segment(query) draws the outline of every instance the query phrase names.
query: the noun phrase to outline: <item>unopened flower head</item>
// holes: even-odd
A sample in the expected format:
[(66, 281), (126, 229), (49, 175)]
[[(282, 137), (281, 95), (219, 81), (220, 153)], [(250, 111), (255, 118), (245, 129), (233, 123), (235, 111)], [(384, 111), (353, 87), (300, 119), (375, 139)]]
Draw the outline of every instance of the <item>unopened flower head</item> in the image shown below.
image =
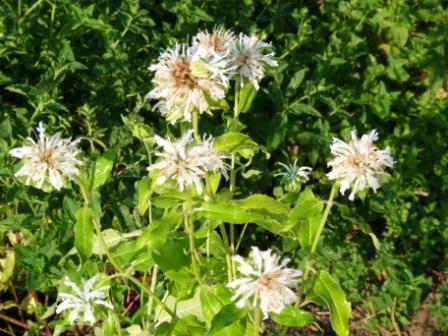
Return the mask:
[(279, 257), (269, 249), (265, 251), (261, 251), (256, 247), (252, 247), (252, 251), (250, 261), (246, 262), (242, 257), (238, 256), (233, 257), (234, 261), (238, 264), (238, 272), (243, 276), (231, 282), (227, 286), (235, 291), (232, 300), (236, 302), (237, 307), (242, 308), (248, 304), (253, 308), (257, 307), (261, 309), (265, 319), (270, 312), (280, 313), (284, 306), (290, 304), (294, 303), (297, 298), (296, 293), (291, 289), (296, 287), (299, 277), (302, 276), (302, 271), (286, 267), (290, 259), (285, 259), (281, 262)]
[(280, 172), (273, 175), (276, 177), (281, 177), (285, 184), (288, 190), (294, 191), (298, 191), (302, 183), (309, 180), (309, 175), (311, 174), (312, 168), (304, 166), (300, 168), (297, 163), (297, 159), (291, 164), (286, 164), (281, 162), (277, 163), (284, 169)]
[(95, 276), (88, 280), (82, 280), (82, 285), (80, 288), (73, 282), (67, 278), (64, 279), (64, 283), (70, 291), (68, 292), (59, 292), (58, 296), (60, 301), (56, 309), (56, 313), (59, 314), (66, 310), (70, 312), (68, 318), (70, 323), (72, 324), (76, 321), (81, 321), (91, 325), (96, 322), (95, 311), (97, 307), (103, 307), (112, 310), (113, 306), (107, 301), (109, 286), (103, 286), (97, 287), (98, 275)]
[(354, 200), (355, 194), (368, 188), (372, 188), (374, 192), (379, 188), (381, 178), (390, 175), (384, 171), (386, 167), (392, 167), (394, 163), (393, 159), (390, 154), (389, 148), (382, 150), (378, 149), (373, 143), (379, 138), (375, 129), (368, 134), (363, 135), (359, 140), (355, 132), (351, 132), (351, 140), (347, 143), (337, 138), (333, 138), (333, 142), (330, 148), (332, 154), (336, 157), (327, 164), (332, 167), (332, 171), (326, 175), (331, 180), (335, 180), (339, 181), (341, 194), (344, 194), (346, 190), (352, 188), (348, 199)]
[(59, 190), (65, 185), (67, 179), (72, 180), (79, 172), (78, 166), (84, 163), (76, 157), (81, 152), (77, 147), (79, 140), (73, 141), (69, 138), (63, 140), (60, 133), (57, 133), (52, 136), (48, 136), (42, 123), (40, 123), (37, 129), (38, 135), (38, 140), (36, 141), (31, 138), (27, 138), (28, 145), (10, 150), (9, 155), (22, 159), (24, 165), (14, 174), (26, 184), (43, 190), (48, 191), (52, 188)]
[(277, 61), (273, 59), (274, 54), (273, 52), (265, 53), (265, 50), (271, 49), (271, 44), (263, 41), (254, 36), (248, 36), (241, 33), (235, 44), (235, 47), (233, 51), (233, 62), (236, 68), (236, 72), (240, 75), (241, 85), (244, 85), (245, 81), (249, 81), (258, 91), (259, 87), (259, 82), (264, 78), (266, 67), (274, 67), (278, 65)]
[(215, 172), (220, 171), (227, 180), (227, 171), (230, 166), (223, 161), (227, 157), (221, 153), (213, 151), (212, 147), (213, 141), (212, 137), (205, 138), (199, 144), (195, 144), (193, 137), (193, 131), (190, 130), (174, 143), (155, 135), (155, 141), (158, 146), (163, 148), (163, 152), (158, 152), (156, 155), (160, 157), (160, 161), (148, 167), (148, 171), (159, 170), (159, 174), (155, 182), (160, 185), (164, 183), (169, 179), (175, 179), (181, 191), (190, 186), (195, 186), (198, 193), (203, 193), (202, 179), (206, 172)]
[(147, 97), (160, 100), (156, 105), (162, 115), (166, 117), (169, 122), (173, 124), (179, 121), (191, 121), (193, 111), (210, 113), (210, 101), (219, 101), (225, 97), (225, 86), (220, 77), (213, 75), (219, 72), (219, 67), (223, 65), (215, 60), (209, 62), (199, 59), (194, 59), (193, 49), (184, 44), (177, 44), (174, 48), (168, 49), (161, 54), (157, 63), (150, 66), (149, 69), (155, 73), (152, 81), (154, 85), (154, 89), (147, 94)]

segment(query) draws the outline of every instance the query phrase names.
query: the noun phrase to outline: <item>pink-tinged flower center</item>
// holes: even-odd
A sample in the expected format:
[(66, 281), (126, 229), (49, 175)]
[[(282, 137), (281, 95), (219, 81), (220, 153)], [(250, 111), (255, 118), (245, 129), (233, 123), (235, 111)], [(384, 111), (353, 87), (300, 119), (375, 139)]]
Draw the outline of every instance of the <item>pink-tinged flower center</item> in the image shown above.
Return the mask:
[(44, 162), (46, 163), (48, 167), (53, 168), (55, 167), (56, 163), (54, 159), (54, 155), (55, 153), (54, 149), (50, 148), (51, 149), (44, 150), (40, 149), (39, 152), (39, 156), (38, 154), (39, 161)]
[(269, 273), (267, 274), (263, 274), (259, 279), (259, 283), (269, 289), (275, 289), (279, 287), (277, 280), (278, 277), (277, 274), (273, 273)]
[(191, 88), (196, 86), (197, 82), (197, 78), (191, 73), (190, 65), (190, 61), (188, 57), (182, 56), (177, 59), (171, 71), (171, 75), (173, 80), (176, 84), (177, 87), (184, 87), (186, 86)]

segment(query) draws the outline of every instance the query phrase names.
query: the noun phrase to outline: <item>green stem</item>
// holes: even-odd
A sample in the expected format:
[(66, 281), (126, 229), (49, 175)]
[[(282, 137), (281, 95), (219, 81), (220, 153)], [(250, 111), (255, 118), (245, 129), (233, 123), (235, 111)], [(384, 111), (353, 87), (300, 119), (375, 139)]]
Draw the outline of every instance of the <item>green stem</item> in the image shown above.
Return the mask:
[(235, 248), (235, 252), (238, 251), (239, 248), (245, 233), (247, 228), (249, 224), (250, 223), (245, 223), (242, 230), (240, 234), (240, 236), (237, 243)]
[(260, 335), (261, 317), (261, 312), (258, 306), (258, 301), (257, 304), (254, 310), (254, 336), (258, 336)]
[(311, 249), (311, 256), (315, 254), (322, 232), (328, 218), (329, 213), (333, 204), (334, 198), (337, 189), (337, 185), (335, 182), (332, 187), (329, 198), (326, 204), (326, 207), (323, 214), (316, 236)]
[(194, 236), (194, 224), (192, 220), (192, 202), (191, 196), (184, 202), (184, 220), (185, 230), (187, 233), (189, 238), (189, 242), (193, 271), (196, 279), (202, 287), (203, 283), (200, 273), (199, 265), (197, 263), (197, 255), (195, 247)]
[[(151, 285), (150, 289), (154, 294), (156, 288), (158, 272), (158, 265), (156, 264), (153, 266), (153, 270), (151, 276)], [(151, 316), (152, 312), (153, 300), (151, 296), (149, 299), (148, 305), (148, 309), (147, 312), (148, 316)]]
[(229, 241), (225, 227), (223, 223), (219, 223), (219, 226), (224, 243), (224, 247), (226, 256), (227, 269), (228, 281), (232, 281), (233, 277), (233, 273), (232, 260), (229, 248)]

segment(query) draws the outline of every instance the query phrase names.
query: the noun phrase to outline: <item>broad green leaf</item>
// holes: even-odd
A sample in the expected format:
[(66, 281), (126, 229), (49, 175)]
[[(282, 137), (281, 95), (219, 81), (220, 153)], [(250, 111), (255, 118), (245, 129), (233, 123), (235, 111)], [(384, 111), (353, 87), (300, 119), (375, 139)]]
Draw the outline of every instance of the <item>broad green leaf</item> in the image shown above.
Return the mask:
[(213, 143), (213, 148), (215, 151), (227, 153), (237, 153), (241, 154), (245, 158), (251, 157), (260, 149), (259, 145), (252, 140), (248, 135), (242, 133), (236, 132), (228, 132), (216, 138)]
[[(121, 242), (123, 238), (122, 234), (116, 230), (112, 229), (107, 229), (103, 231), (102, 232), (102, 236), (104, 240), (106, 245), (109, 249), (114, 246)], [(94, 235), (93, 249), (92, 252), (94, 254), (101, 255), (104, 253), (101, 247), (100, 240), (100, 238), (96, 235)]]
[(250, 209), (262, 209), (270, 212), (276, 214), (281, 214), (286, 215), (289, 211), (288, 207), (284, 204), (268, 196), (261, 194), (254, 194), (246, 198), (237, 201), (242, 207)]
[(324, 306), (330, 310), (331, 324), (333, 329), (338, 336), (344, 336), (349, 335), (349, 320), (351, 313), (350, 303), (346, 299), (346, 297), (339, 284), (327, 271), (320, 271), (314, 280), (313, 286), (308, 298), (312, 301)]
[(107, 151), (99, 157), (95, 164), (92, 189), (94, 190), (98, 188), (104, 184), (107, 180), (112, 170), (116, 154), (116, 150), (112, 148)]
[(235, 224), (253, 223), (257, 224), (274, 233), (280, 232), (282, 227), (282, 221), (287, 218), (279, 215), (273, 214), (263, 209), (248, 209), (241, 206), (238, 201), (234, 201), (223, 204), (219, 203), (203, 203), (200, 208), (197, 209), (199, 215), (219, 221)]
[(84, 207), (79, 209), (76, 213), (76, 221), (74, 229), (75, 239), (75, 246), (77, 250), (83, 259), (88, 259), (91, 255), (93, 251), (94, 233), (94, 229), (93, 222), (94, 214), (91, 208)]
[(293, 306), (287, 306), (278, 314), (274, 313), (270, 314), (271, 319), (275, 321), (280, 324), (292, 327), (303, 327), (315, 321), (314, 316), (310, 313)]
[(245, 84), (240, 90), (238, 97), (238, 112), (243, 113), (248, 112), (250, 108), (257, 93), (257, 91), (253, 86), (253, 85), (249, 83), (245, 83)]
[(300, 193), (299, 197), (295, 206), (291, 211), (288, 217), (291, 220), (305, 219), (314, 216), (319, 216), (323, 210), (323, 206), (322, 201), (315, 197), (310, 188), (306, 188), (303, 192)]
[(200, 297), (203, 314), (206, 322), (209, 327), (212, 321), (215, 316), (222, 308), (227, 301), (228, 298), (224, 298), (217, 293), (217, 285), (212, 287), (202, 287), (200, 291)]
[(137, 200), (138, 206), (137, 205), (138, 209), (140, 215), (143, 216), (148, 209), (149, 207), (152, 190), (151, 189), (151, 180), (147, 177), (143, 177), (141, 180), (136, 183), (137, 194), (138, 202)]
[(198, 320), (196, 316), (192, 315), (188, 315), (177, 321), (173, 331), (173, 335), (180, 336), (202, 336), (206, 334), (206, 329), (203, 323)]
[(136, 247), (139, 248), (147, 247), (153, 251), (157, 251), (164, 245), (167, 240), (169, 235), (180, 221), (182, 220), (176, 212), (171, 212), (162, 218), (158, 220), (154, 220), (148, 227), (144, 229), (141, 235), (137, 241)]
[(312, 245), (317, 234), (318, 229), (321, 221), (320, 217), (311, 217), (303, 220), (300, 220), (295, 228), (297, 230), (296, 233), (298, 239), (302, 248), (310, 248)]
[(213, 318), (208, 336), (212, 336), (219, 335), (221, 330), (230, 325), (236, 322), (245, 316), (244, 310), (241, 310), (236, 307), (235, 304), (231, 303), (224, 306), (217, 315)]
[(173, 240), (167, 240), (166, 242), (160, 250), (160, 252), (154, 252), (153, 255), (154, 259), (159, 266), (162, 271), (166, 272), (170, 270), (179, 270), (181, 267), (189, 265), (191, 259), (186, 255), (185, 255), (183, 246), (177, 241)]
[(238, 205), (230, 202), (226, 204), (214, 203), (204, 203), (198, 210), (204, 215), (209, 218), (219, 221), (235, 224), (243, 224), (249, 222), (254, 222), (257, 216), (242, 208)]

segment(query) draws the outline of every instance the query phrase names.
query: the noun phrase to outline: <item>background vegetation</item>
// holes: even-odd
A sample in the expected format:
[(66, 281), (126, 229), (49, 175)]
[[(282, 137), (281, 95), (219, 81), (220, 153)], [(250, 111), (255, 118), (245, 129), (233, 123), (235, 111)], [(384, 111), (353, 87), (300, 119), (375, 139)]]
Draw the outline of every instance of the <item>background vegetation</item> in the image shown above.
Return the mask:
[[(300, 164), (313, 167), (313, 178), (309, 184), (317, 193), (328, 194), (329, 186), (322, 189), (327, 160), (332, 136), (345, 137), (355, 128), (361, 134), (375, 128), (379, 131), (382, 146), (389, 146), (396, 161), (390, 181), (375, 195), (371, 194), (364, 201), (356, 200), (356, 213), (348, 199), (338, 197), (317, 262), (330, 268), (340, 281), (353, 307), (355, 320), (365, 328), (394, 331), (405, 328), (429, 291), (441, 293), (429, 307), (441, 332), (448, 330), (446, 287), (446, 257), (448, 249), (448, 140), (448, 9), (442, 0), (271, 1), (267, 0), (152, 1), (148, 0), (72, 1), (68, 0), (2, 1), (0, 7), (0, 256), (4, 260), (14, 251), (15, 265), (12, 281), (0, 282), (1, 296), (0, 313), (8, 315), (26, 314), (29, 320), (36, 320), (55, 299), (55, 282), (62, 274), (58, 265), (73, 245), (73, 214), (69, 212), (71, 199), (57, 193), (46, 194), (19, 184), (13, 179), (13, 160), (6, 155), (42, 119), (51, 129), (88, 140), (83, 142), (84, 148), (93, 158), (111, 146), (118, 150), (113, 176), (102, 190), (106, 226), (116, 228), (140, 228), (133, 215), (135, 205), (134, 184), (144, 173), (145, 148), (133, 137), (129, 124), (143, 121), (158, 133), (163, 133), (166, 126), (144, 96), (151, 88), (148, 66), (156, 60), (161, 49), (192, 36), (200, 29), (210, 29), (217, 25), (262, 36), (273, 43), (279, 65), (263, 83), (250, 112), (241, 118), (251, 136), (269, 151), (270, 157), (259, 152), (245, 176), (242, 189), (275, 195), (281, 192), (278, 179), (272, 176), (279, 169), (275, 162), (298, 159)], [(204, 129), (213, 134), (232, 116), (224, 114), (202, 119)], [(282, 240), (276, 245), (300, 262), (300, 250), (294, 241)], [(261, 247), (271, 246), (271, 237), (258, 234), (255, 229), (250, 236)]]

